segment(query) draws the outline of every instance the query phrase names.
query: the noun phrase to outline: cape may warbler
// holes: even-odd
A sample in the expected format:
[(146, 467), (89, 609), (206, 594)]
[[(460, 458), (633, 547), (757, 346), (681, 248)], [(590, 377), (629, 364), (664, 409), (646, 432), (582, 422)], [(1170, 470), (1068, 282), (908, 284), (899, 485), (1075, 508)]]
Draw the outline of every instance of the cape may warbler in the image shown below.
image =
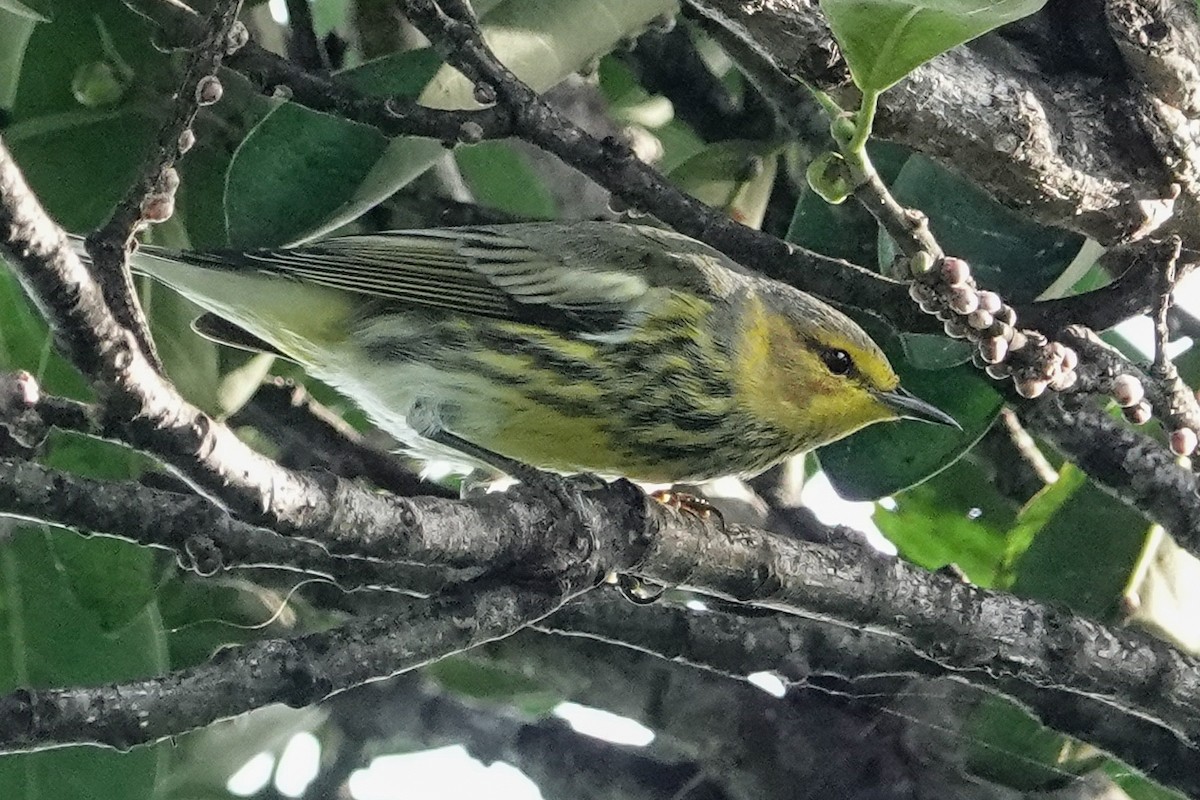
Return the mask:
[(284, 250), (172, 252), (144, 246), (135, 257), (135, 270), (149, 274), (294, 361), (359, 404), (372, 419), (422, 458), (446, 458), (469, 470), (474, 461), (452, 450), (455, 441), (540, 468), (567, 473), (590, 472), (658, 483), (758, 473), (789, 455), (831, 442), (873, 422), (904, 417), (954, 425), (946, 414), (905, 392), (880, 348), (849, 318), (806, 293), (752, 274), (705, 244), (665, 230), (614, 223), (532, 223), (343, 236)]

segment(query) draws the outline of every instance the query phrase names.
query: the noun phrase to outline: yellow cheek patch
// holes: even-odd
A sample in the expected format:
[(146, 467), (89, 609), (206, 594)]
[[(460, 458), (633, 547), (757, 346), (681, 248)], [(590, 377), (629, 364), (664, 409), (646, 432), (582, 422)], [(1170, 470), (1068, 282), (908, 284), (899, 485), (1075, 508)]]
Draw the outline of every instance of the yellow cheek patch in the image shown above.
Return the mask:
[[(826, 443), (874, 422), (895, 416), (879, 403), (860, 381), (833, 375), (807, 341), (802, 340), (788, 320), (769, 312), (758, 298), (750, 297), (744, 314), (747, 323), (740, 337), (736, 362), (735, 382), (739, 400), (753, 416), (805, 440), (813, 447)], [(835, 335), (822, 340), (822, 344), (847, 350), (856, 363), (868, 365), (874, 360), (847, 339)], [(894, 387), (898, 382), (886, 363), (863, 376), (875, 384)]]

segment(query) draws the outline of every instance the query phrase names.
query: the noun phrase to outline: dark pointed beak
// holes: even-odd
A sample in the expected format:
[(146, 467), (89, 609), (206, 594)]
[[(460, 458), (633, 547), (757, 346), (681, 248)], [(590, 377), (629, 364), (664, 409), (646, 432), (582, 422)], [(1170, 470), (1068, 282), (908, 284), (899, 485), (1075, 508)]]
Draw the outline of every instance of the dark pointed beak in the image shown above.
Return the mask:
[(894, 390), (885, 392), (877, 392), (876, 397), (885, 405), (892, 409), (899, 417), (950, 426), (960, 430), (962, 429), (955, 419), (945, 412), (913, 395), (903, 388), (898, 387)]

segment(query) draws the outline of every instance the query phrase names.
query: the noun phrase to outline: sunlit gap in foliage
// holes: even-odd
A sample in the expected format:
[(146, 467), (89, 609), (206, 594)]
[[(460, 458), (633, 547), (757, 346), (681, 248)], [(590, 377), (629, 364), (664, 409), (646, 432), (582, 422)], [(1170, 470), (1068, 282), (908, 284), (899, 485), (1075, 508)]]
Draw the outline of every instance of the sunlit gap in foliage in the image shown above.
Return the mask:
[(814, 513), (818, 520), (827, 525), (844, 525), (861, 532), (872, 546), (881, 551), (893, 555), (897, 552), (895, 548), (881, 533), (872, 518), (875, 506), (873, 502), (857, 502), (845, 500), (838, 495), (823, 472), (818, 472), (805, 483), (801, 496), (801, 502)]
[(356, 800), (455, 800), (474, 797), (498, 800), (542, 800), (542, 796), (536, 785), (513, 765), (498, 761), (486, 766), (470, 756), (462, 746), (455, 745), (425, 751), (375, 757), (367, 768), (356, 770), (348, 781), (350, 796)]
[[(1146, 358), (1154, 358), (1154, 334), (1153, 323), (1149, 315), (1139, 315), (1114, 326), (1113, 331), (1123, 337)], [(1173, 293), (1175, 304), (1193, 316), (1200, 316), (1200, 275), (1192, 272), (1177, 284)], [(1173, 359), (1190, 349), (1193, 341), (1187, 337), (1182, 337), (1169, 343), (1167, 349), (1168, 356)]]
[(234, 796), (245, 797), (257, 794), (269, 783), (275, 763), (275, 758), (271, 753), (263, 751), (257, 754), (250, 759), (228, 779), (226, 786), (228, 792)]
[(286, 4), (286, 0), (269, 0), (268, 8), (273, 21), (280, 25), (286, 25), (289, 21), (289, 16)]
[(275, 772), (275, 787), (279, 793), (287, 797), (299, 797), (303, 795), (312, 781), (317, 777), (320, 769), (321, 745), (314, 735), (306, 731), (295, 734), (284, 749)]
[(783, 698), (787, 692), (787, 685), (779, 673), (771, 671), (762, 671), (753, 673), (747, 676), (748, 682), (777, 698)]
[(655, 737), (654, 732), (636, 721), (610, 712), (570, 702), (562, 702), (554, 710), (554, 714), (569, 723), (576, 732), (599, 739), (619, 744), (643, 747), (651, 743)]

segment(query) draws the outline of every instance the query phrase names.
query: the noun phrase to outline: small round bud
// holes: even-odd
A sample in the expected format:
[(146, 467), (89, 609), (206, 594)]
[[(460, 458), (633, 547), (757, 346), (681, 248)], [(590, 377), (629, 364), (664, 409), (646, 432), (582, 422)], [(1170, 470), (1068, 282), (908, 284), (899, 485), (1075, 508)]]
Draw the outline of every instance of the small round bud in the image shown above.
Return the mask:
[(1059, 372), (1050, 379), (1050, 389), (1061, 392), (1070, 390), (1078, 381), (1078, 373), (1072, 370), (1068, 371), (1063, 370)]
[(1152, 409), (1148, 402), (1143, 401), (1124, 410), (1124, 414), (1127, 420), (1136, 425), (1142, 425), (1149, 421), (1152, 417)]
[(201, 106), (208, 106), (219, 102), (223, 94), (223, 87), (219, 79), (214, 76), (210, 75), (204, 77), (197, 83), (195, 97), (197, 103)]
[(489, 83), (481, 82), (474, 85), (473, 90), (473, 96), (476, 101), (482, 105), (489, 105), (496, 102), (497, 96), (495, 88)]
[(943, 259), (941, 270), (941, 275), (944, 282), (951, 287), (955, 287), (963, 285), (970, 279), (971, 275), (968, 263), (964, 260), (952, 257), (947, 257)]
[(1003, 361), (1008, 352), (1008, 342), (1002, 337), (997, 336), (982, 340), (979, 344), (979, 351), (984, 361), (989, 364), (998, 364)]
[(1061, 369), (1068, 372), (1073, 371), (1078, 367), (1079, 361), (1078, 353), (1073, 348), (1063, 346)]
[(911, 258), (909, 267), (912, 275), (921, 275), (926, 273), (931, 270), (935, 262), (933, 256), (929, 253), (925, 251), (920, 251)]
[(172, 216), (174, 209), (174, 198), (172, 194), (161, 192), (149, 194), (143, 201), (140, 210), (142, 220), (152, 223), (160, 223), (166, 221)]
[(1049, 384), (1049, 380), (1040, 379), (1027, 379), (1014, 381), (1014, 383), (1017, 393), (1026, 398), (1031, 399), (1036, 398), (1044, 393)]
[(468, 120), (461, 124), (458, 131), (458, 141), (464, 144), (476, 144), (482, 140), (484, 132), (481, 126), (476, 122)]
[(957, 286), (952, 288), (947, 297), (947, 301), (950, 307), (958, 313), (963, 315), (970, 314), (978, 308), (978, 292), (971, 288), (966, 286)]
[(239, 20), (235, 20), (229, 30), (226, 39), (226, 55), (232, 55), (242, 48), (249, 42), (250, 36), (249, 32), (245, 24)]
[(980, 291), (978, 294), (979, 308), (988, 312), (994, 315), (1004, 306), (1003, 302), (999, 295), (994, 292), (988, 291)]
[(178, 171), (172, 167), (168, 167), (162, 171), (159, 180), (159, 185), (162, 191), (169, 194), (174, 194), (180, 185), (180, 177)]
[(177, 143), (178, 151), (180, 155), (186, 154), (195, 144), (196, 140), (196, 136), (192, 128), (187, 128), (180, 135)]
[(98, 108), (111, 106), (119, 102), (125, 94), (128, 82), (115, 66), (106, 61), (97, 61), (81, 66), (76, 72), (71, 81), (71, 89), (76, 101), (87, 108)]
[(1142, 402), (1145, 394), (1143, 385), (1139, 379), (1131, 375), (1123, 374), (1116, 377), (1112, 384), (1111, 395), (1120, 407), (1128, 409), (1136, 406)]
[(969, 314), (967, 319), (967, 323), (971, 328), (981, 331), (990, 328), (994, 322), (994, 316), (988, 311), (979, 308)]
[(13, 399), (19, 408), (28, 409), (35, 407), (40, 399), (40, 389), (36, 379), (28, 372), (23, 370), (17, 372), (13, 377), (14, 383)]
[(997, 320), (1007, 325), (1012, 326), (1016, 324), (1016, 313), (1012, 306), (1004, 305), (1001, 308), (993, 313)]
[(840, 144), (851, 142), (857, 133), (858, 127), (853, 115), (849, 113), (843, 113), (834, 118), (831, 123), (830, 130), (833, 139)]
[(923, 300), (919, 302), (919, 306), (924, 313), (936, 315), (940, 308), (936, 301), (927, 301)]
[(1170, 437), (1170, 445), (1171, 449), (1176, 455), (1186, 457), (1192, 455), (1200, 442), (1195, 431), (1190, 428), (1181, 428), (1171, 432)]

